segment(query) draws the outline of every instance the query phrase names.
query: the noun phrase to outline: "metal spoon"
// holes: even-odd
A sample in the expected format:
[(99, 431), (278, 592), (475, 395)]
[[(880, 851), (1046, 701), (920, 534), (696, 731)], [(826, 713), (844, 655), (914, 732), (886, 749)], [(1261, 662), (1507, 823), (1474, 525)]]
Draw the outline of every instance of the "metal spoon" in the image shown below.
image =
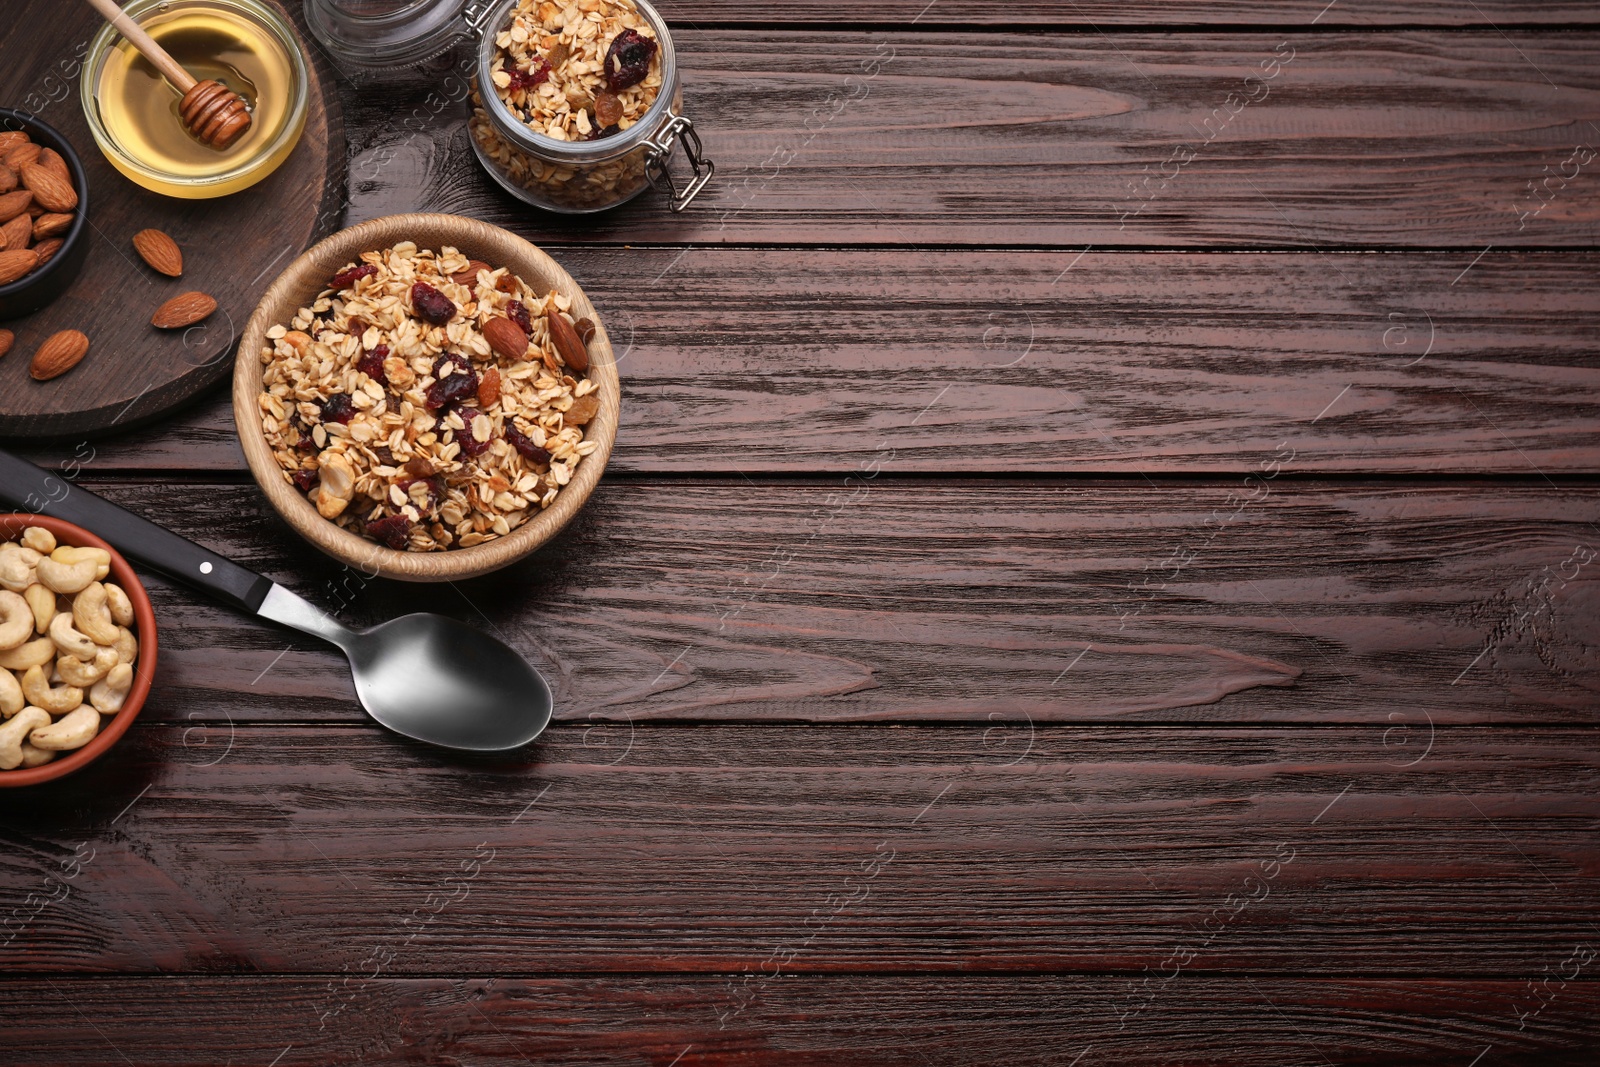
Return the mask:
[(412, 614), (363, 631), (351, 630), (289, 590), (69, 482), (0, 449), (0, 501), (71, 522), (100, 535), (126, 555), (232, 605), (338, 645), (351, 664), (358, 698), (370, 716), (397, 733), (445, 748), (476, 751), (503, 751), (526, 745), (542, 732), (550, 720), (554, 700), (546, 681), (510, 647), (475, 628), (436, 614)]

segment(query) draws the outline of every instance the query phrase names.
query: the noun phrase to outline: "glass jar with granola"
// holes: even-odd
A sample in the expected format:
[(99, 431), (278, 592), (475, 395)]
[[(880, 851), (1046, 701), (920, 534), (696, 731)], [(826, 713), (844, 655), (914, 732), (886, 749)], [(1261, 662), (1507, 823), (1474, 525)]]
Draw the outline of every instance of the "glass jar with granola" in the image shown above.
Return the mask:
[[(307, 0), (308, 23), (324, 45), (351, 70), (412, 66), (411, 70), (447, 72), (437, 92), (470, 98), (469, 134), (473, 150), (490, 175), (514, 196), (537, 207), (568, 214), (590, 213), (616, 206), (653, 187), (667, 193), (672, 211), (684, 210), (715, 173), (691, 121), (684, 116), (675, 51), (665, 21), (646, 0), (493, 0), (489, 3), (434, 0)], [(453, 67), (441, 67), (465, 33), (477, 36), (475, 48)], [(675, 177), (668, 161), (681, 143), (689, 172)]]

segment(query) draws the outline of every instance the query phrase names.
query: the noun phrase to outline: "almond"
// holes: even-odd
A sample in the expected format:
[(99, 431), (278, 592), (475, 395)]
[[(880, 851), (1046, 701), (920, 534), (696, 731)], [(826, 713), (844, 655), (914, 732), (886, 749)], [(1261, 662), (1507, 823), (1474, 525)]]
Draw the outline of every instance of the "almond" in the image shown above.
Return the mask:
[(7, 355), (14, 344), (15, 336), (13, 332), (9, 330), (0, 329), (0, 359)]
[(498, 401), (501, 393), (501, 376), (498, 368), (491, 367), (480, 378), (477, 395), (480, 407), (484, 412), (489, 412)]
[(562, 360), (569, 368), (580, 373), (586, 373), (589, 366), (589, 356), (583, 343), (572, 325), (553, 306), (547, 313), (547, 322), (551, 340)]
[(38, 266), (42, 268), (64, 243), (62, 238), (49, 238), (38, 243), (33, 249), (38, 257)]
[(0, 195), (0, 222), (4, 222), (26, 212), (33, 199), (33, 194), (25, 189), (20, 189)]
[(17, 188), (18, 179), (14, 171), (0, 162), (0, 194), (10, 193)]
[(0, 226), (0, 249), (25, 249), (31, 244), (33, 220), (25, 214), (17, 216)]
[(30, 368), (30, 375), (38, 381), (46, 381), (62, 375), (77, 365), (87, 354), (89, 339), (81, 332), (74, 330), (63, 330), (47, 338), (34, 355)]
[(182, 253), (175, 241), (162, 231), (155, 229), (145, 229), (134, 235), (133, 244), (137, 252), (152, 269), (171, 277), (179, 277), (182, 273)]
[(69, 169), (63, 157), (53, 149), (47, 147), (41, 150), (37, 162), (69, 184), (69, 186), (74, 183)]
[(69, 213), (52, 213), (42, 215), (32, 221), (32, 235), (35, 240), (56, 236), (66, 231), (71, 225), (75, 216)]
[(469, 288), (475, 288), (476, 279), (479, 272), (492, 271), (492, 269), (488, 264), (478, 260), (471, 260), (463, 270), (451, 275), (451, 281)]
[(151, 321), (152, 325), (161, 329), (176, 329), (191, 325), (204, 319), (216, 310), (217, 305), (215, 300), (203, 292), (193, 291), (172, 298), (162, 305), (154, 314)]
[(0, 156), (2, 156), (18, 145), (28, 143), (30, 139), (28, 134), (23, 131), (6, 131), (0, 133)]
[(24, 142), (13, 147), (7, 151), (4, 157), (5, 164), (14, 171), (20, 171), (21, 166), (26, 163), (32, 163), (36, 161), (41, 151), (40, 146), (28, 142)]
[(19, 279), (34, 269), (39, 263), (39, 254), (30, 248), (0, 251), (0, 285), (6, 285)]
[(509, 361), (520, 361), (525, 358), (529, 342), (527, 336), (518, 325), (505, 318), (496, 318), (488, 321), (482, 329), (485, 338), (496, 354)]
[(23, 186), (32, 192), (34, 201), (50, 212), (70, 212), (78, 206), (78, 196), (70, 180), (63, 178), (47, 167), (35, 162), (22, 164), (19, 173)]

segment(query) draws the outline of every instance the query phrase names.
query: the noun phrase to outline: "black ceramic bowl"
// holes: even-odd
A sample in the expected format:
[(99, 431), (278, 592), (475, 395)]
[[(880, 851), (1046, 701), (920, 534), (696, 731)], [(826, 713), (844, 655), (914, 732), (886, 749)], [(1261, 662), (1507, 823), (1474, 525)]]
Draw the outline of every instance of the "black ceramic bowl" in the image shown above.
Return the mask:
[(79, 158), (65, 138), (54, 129), (26, 112), (0, 108), (0, 131), (25, 131), (34, 143), (54, 149), (64, 160), (72, 176), (79, 201), (72, 224), (62, 237), (63, 245), (46, 264), (14, 282), (0, 287), (0, 321), (17, 318), (43, 307), (64, 292), (78, 274), (90, 243), (85, 236), (88, 203), (86, 178)]

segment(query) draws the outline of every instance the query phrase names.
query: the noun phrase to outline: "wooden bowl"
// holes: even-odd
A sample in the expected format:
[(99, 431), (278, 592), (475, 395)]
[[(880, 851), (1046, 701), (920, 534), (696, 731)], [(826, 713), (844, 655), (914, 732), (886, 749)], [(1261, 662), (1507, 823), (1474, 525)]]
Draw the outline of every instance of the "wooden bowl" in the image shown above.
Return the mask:
[(102, 539), (73, 524), (46, 516), (31, 514), (0, 514), (0, 540), (16, 540), (29, 525), (48, 529), (60, 544), (105, 549), (111, 556), (110, 578), (127, 592), (135, 613), (134, 633), (140, 643), (134, 681), (121, 710), (83, 747), (66, 753), (41, 766), (0, 771), (0, 787), (28, 786), (62, 777), (79, 769), (100, 757), (122, 737), (142, 709), (151, 687), (156, 667), (158, 647), (155, 617), (147, 594), (133, 569), (119, 553)]
[[(603, 321), (579, 286), (558, 264), (533, 244), (501, 228), (460, 216), (415, 213), (373, 219), (330, 236), (296, 259), (270, 287), (244, 329), (235, 364), (233, 403), (236, 427), (251, 472), (273, 506), (298, 533), (332, 557), (369, 575), (416, 582), (454, 581), (489, 573), (523, 559), (553, 537), (582, 507), (602, 475), (617, 432), (620, 400), (619, 376)], [(447, 245), (494, 267), (508, 267), (538, 292), (554, 290), (570, 298), (573, 318), (588, 317), (597, 327), (588, 347), (591, 360), (588, 376), (597, 384), (602, 407), (587, 427), (585, 440), (597, 441), (599, 448), (584, 459), (553, 504), (505, 536), (470, 548), (430, 552), (411, 552), (386, 548), (324, 519), (308, 499), (286, 482), (262, 430), (259, 402), (264, 368), (259, 358), (270, 326), (288, 323), (301, 307), (309, 306), (334, 273), (367, 251), (380, 250), (406, 240), (433, 252)]]

